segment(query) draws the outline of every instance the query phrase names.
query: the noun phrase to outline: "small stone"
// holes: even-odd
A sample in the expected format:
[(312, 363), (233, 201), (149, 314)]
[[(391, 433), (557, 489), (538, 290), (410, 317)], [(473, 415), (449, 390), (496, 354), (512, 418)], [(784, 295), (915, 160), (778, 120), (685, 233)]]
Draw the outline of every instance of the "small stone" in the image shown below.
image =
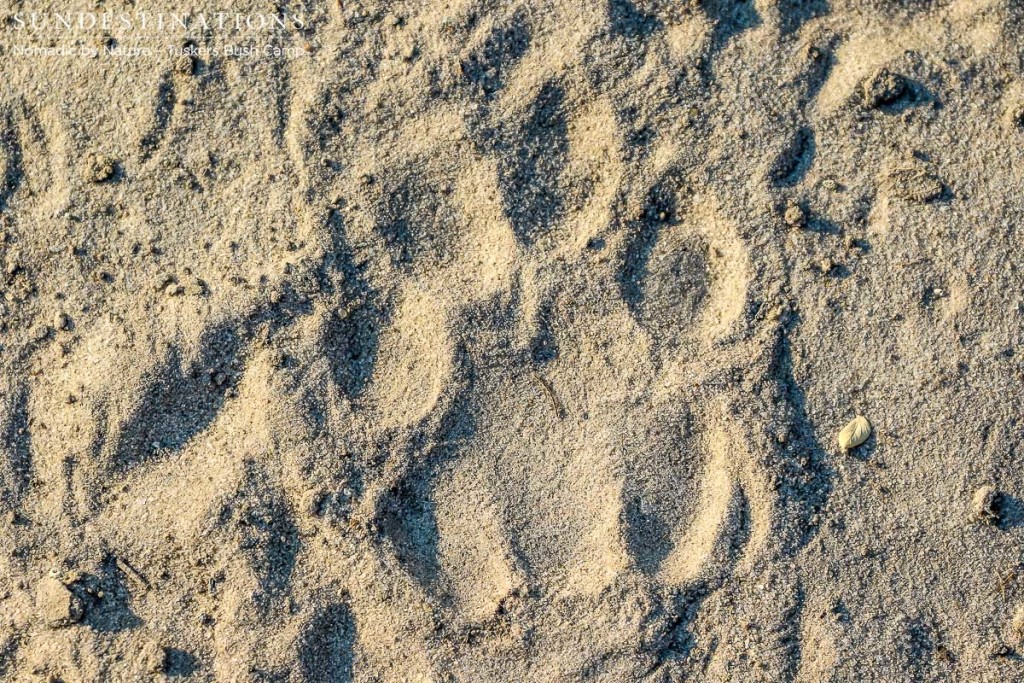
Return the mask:
[(865, 105), (871, 108), (877, 108), (883, 106), (893, 105), (906, 95), (909, 89), (909, 85), (906, 78), (883, 67), (863, 83), (863, 100)]
[(78, 622), (82, 619), (84, 612), (80, 599), (71, 592), (62, 582), (55, 578), (47, 577), (40, 581), (37, 591), (36, 604), (48, 626), (52, 628), (62, 628)]
[[(972, 498), (971, 509), (971, 517), (973, 521), (994, 524), (998, 523), (1000, 516), (999, 511), (1000, 495), (997, 489), (991, 485), (984, 485), (977, 490)], [(1022, 619), (1024, 619), (1024, 612), (1022, 612)]]
[(68, 329), (70, 326), (70, 319), (65, 313), (59, 313), (55, 316), (53, 325), (55, 329), (59, 331)]
[(50, 334), (50, 328), (45, 325), (36, 325), (31, 332), (32, 340), (38, 342), (45, 340)]
[(993, 659), (1002, 659), (1011, 656), (1013, 653), (1012, 649), (1004, 643), (998, 643), (992, 647), (989, 652), (989, 657)]
[(828, 258), (822, 258), (816, 265), (817, 270), (824, 275), (829, 275), (835, 266), (834, 262)]
[(838, 436), (838, 443), (840, 450), (844, 453), (862, 444), (870, 437), (872, 429), (868, 420), (862, 416), (857, 416), (846, 425), (840, 432)]
[(83, 173), (85, 180), (91, 183), (102, 183), (110, 179), (115, 175), (116, 169), (116, 163), (111, 159), (103, 155), (92, 154), (87, 157), (85, 167)]
[(784, 220), (787, 225), (793, 228), (799, 228), (804, 226), (806, 222), (806, 215), (803, 209), (799, 204), (791, 203), (786, 207), (784, 214)]

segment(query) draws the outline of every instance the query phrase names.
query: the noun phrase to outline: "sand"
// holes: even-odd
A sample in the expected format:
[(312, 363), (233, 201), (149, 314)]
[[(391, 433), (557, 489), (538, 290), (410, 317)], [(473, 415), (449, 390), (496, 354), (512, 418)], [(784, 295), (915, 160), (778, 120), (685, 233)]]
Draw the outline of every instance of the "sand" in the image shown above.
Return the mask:
[[(230, 12), (300, 15), (286, 28), (139, 26), (138, 12), (217, 13), (213, 1), (13, 1), (0, 10), (0, 679), (14, 681), (645, 681), (1007, 681), (1024, 679), (1024, 470), (1019, 467), (1024, 325), (1022, 9), (1012, 0), (634, 0), (506, 2), (233, 1)], [(118, 12), (108, 29), (26, 25), (30, 12)], [(871, 426), (866, 434), (839, 434), (858, 415)]]

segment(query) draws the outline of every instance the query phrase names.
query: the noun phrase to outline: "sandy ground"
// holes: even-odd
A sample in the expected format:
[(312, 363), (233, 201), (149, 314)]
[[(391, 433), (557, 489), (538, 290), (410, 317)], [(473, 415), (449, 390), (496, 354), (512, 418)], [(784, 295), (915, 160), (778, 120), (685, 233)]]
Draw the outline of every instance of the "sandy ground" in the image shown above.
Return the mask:
[[(303, 15), (269, 41), (291, 55), (225, 55), (224, 45), (268, 44), (260, 30), (24, 27), (26, 11), (216, 12), (214, 2), (9, 0), (0, 12), (0, 680), (18, 681), (648, 681), (1008, 681), (1024, 679), (1024, 471), (1021, 467), (1024, 99), (1021, 47), (1024, 10), (1013, 0), (640, 0), (231, 2), (231, 11)], [(99, 49), (95, 58), (17, 53), (18, 47)]]

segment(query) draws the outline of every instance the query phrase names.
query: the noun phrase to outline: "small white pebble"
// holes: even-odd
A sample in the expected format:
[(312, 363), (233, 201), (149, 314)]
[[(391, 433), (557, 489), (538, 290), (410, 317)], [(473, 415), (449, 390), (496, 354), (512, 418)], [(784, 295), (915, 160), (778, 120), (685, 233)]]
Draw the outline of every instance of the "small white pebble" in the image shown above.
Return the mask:
[(857, 416), (846, 425), (839, 433), (838, 438), (838, 442), (840, 449), (844, 453), (862, 444), (870, 437), (872, 429), (868, 420), (862, 416)]
[(984, 485), (977, 490), (972, 498), (971, 509), (971, 516), (974, 521), (992, 524), (997, 523), (999, 518), (998, 507), (998, 503), (999, 493), (995, 487), (991, 485)]

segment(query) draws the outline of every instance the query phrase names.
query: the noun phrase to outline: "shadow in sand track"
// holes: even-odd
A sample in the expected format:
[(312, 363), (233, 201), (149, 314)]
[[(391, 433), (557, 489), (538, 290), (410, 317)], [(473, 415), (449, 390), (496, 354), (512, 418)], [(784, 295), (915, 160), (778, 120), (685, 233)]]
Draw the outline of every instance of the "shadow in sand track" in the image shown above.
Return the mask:
[[(688, 676), (677, 678), (685, 673), (696, 675), (695, 680), (701, 680), (709, 662), (703, 657), (693, 657), (699, 648), (707, 655), (714, 650), (706, 647), (700, 648), (691, 628), (705, 600), (723, 585), (726, 580), (723, 574), (715, 578), (706, 578), (688, 584), (666, 596), (659, 602), (648, 617), (651, 622), (651, 638), (644, 648), (656, 657), (650, 673), (660, 672), (664, 677), (651, 680), (691, 680)], [(749, 541), (752, 533), (753, 521), (750, 503), (746, 496), (741, 493), (738, 498), (738, 506), (733, 513), (734, 529), (730, 552), (735, 562), (740, 551)]]
[(149, 160), (159, 148), (165, 137), (170, 124), (176, 103), (176, 96), (173, 76), (169, 71), (162, 78), (159, 84), (155, 98), (153, 120), (151, 128), (143, 137), (140, 143), (141, 154), (143, 161)]
[(300, 642), (298, 655), (300, 680), (304, 683), (350, 683), (354, 678), (353, 663), (357, 632), (355, 620), (347, 604), (331, 604), (318, 613), (307, 626)]
[(563, 196), (559, 184), (562, 172), (567, 163), (569, 150), (568, 125), (565, 110), (566, 91), (558, 83), (549, 82), (540, 91), (533, 103), (526, 120), (508, 137), (512, 147), (499, 172), (499, 178), (504, 197), (505, 207), (517, 238), (524, 244), (531, 244), (560, 218), (563, 211)]
[(149, 459), (155, 450), (178, 449), (207, 427), (220, 411), (232, 382), (230, 364), (238, 356), (242, 341), (239, 333), (230, 323), (215, 327), (204, 335), (200, 343), (202, 351), (196, 362), (186, 365), (176, 347), (171, 348), (167, 358), (158, 371), (148, 379), (148, 387), (136, 410), (126, 422), (119, 435), (112, 461), (114, 469), (127, 470)]
[(389, 540), (399, 561), (418, 582), (425, 587), (435, 586), (440, 575), (439, 534), (433, 491), (439, 472), (458, 452), (459, 445), (471, 437), (475, 428), (471, 402), (472, 370), (467, 367), (462, 372), (462, 388), (440, 420), (430, 441), (422, 433), (408, 444), (403, 455), (412, 464), (399, 481), (383, 494), (377, 504), (376, 525), (381, 535)]
[(700, 5), (713, 25), (712, 42), (712, 51), (716, 52), (722, 49), (731, 38), (747, 30), (755, 28), (761, 24), (761, 19), (752, 0), (705, 0)]
[(177, 648), (167, 648), (166, 653), (166, 662), (165, 675), (169, 678), (186, 678), (198, 672), (200, 664), (197, 658), (187, 651)]
[(816, 150), (815, 136), (812, 129), (806, 126), (800, 128), (793, 136), (789, 143), (773, 164), (770, 174), (771, 179), (776, 187), (791, 187), (803, 180), (813, 163)]
[(451, 192), (442, 177), (433, 177), (423, 172), (421, 165), (417, 163), (386, 174), (373, 184), (375, 198), (373, 202), (377, 231), (383, 239), (394, 267), (405, 270), (448, 262), (455, 255), (451, 237), (461, 229), (459, 215), (449, 196)]
[(646, 510), (642, 499), (636, 495), (628, 501), (623, 511), (627, 545), (638, 566), (644, 573), (653, 575), (670, 553), (673, 547), (673, 530), (660, 515)]
[(1004, 492), (999, 495), (997, 502), (997, 510), (999, 517), (998, 528), (1006, 530), (1024, 526), (1024, 504), (1019, 497)]
[(69, 587), (81, 598), (86, 607), (83, 623), (98, 632), (115, 633), (140, 627), (144, 623), (132, 610), (132, 590), (145, 590), (145, 586), (131, 584), (131, 580), (119, 566), (117, 560), (112, 556), (108, 556), (102, 566), (102, 573), (98, 575), (86, 574)]
[(284, 493), (272, 483), (268, 473), (253, 460), (247, 459), (244, 464), (246, 472), (244, 482), (236, 493), (221, 506), (217, 515), (217, 525), (222, 536), (221, 541), (226, 547), (233, 547), (249, 566), (257, 584), (251, 594), (252, 603), (261, 613), (266, 613), (274, 601), (288, 592), (292, 585), (293, 574), (302, 543), (292, 510), (288, 504)]
[(323, 343), (335, 381), (349, 399), (359, 398), (367, 387), (376, 364), (381, 330), (389, 323), (389, 309), (364, 276), (364, 263), (359, 262), (346, 237), (344, 219), (341, 211), (332, 210), (328, 222), (333, 246), (333, 250), (325, 267), (325, 278), (331, 282), (330, 288), (344, 303), (326, 325)]
[(828, 15), (831, 11), (831, 7), (827, 0), (780, 0), (778, 7), (782, 35), (786, 35), (796, 32), (805, 24), (813, 19)]
[(608, 15), (612, 33), (627, 38), (646, 38), (663, 27), (662, 23), (658, 18), (641, 12), (631, 0), (608, 0)]
[(537, 316), (537, 330), (530, 344), (530, 355), (532, 362), (536, 365), (544, 365), (556, 359), (559, 354), (558, 342), (552, 325), (553, 301), (548, 301), (540, 306)]
[(785, 465), (792, 475), (785, 478), (786, 483), (778, 490), (783, 504), (791, 509), (791, 514), (804, 524), (805, 532), (801, 538), (796, 540), (797, 547), (787, 549), (792, 552), (805, 545), (816, 535), (817, 529), (811, 522), (812, 518), (823, 509), (831, 489), (832, 470), (829, 464), (829, 456), (818, 442), (813, 425), (808, 415), (806, 398), (793, 373), (793, 361), (788, 332), (798, 323), (793, 319), (780, 333), (777, 341), (772, 373), (782, 391), (786, 404), (790, 429)]
[(14, 117), (8, 112), (0, 111), (0, 211), (5, 210), (11, 199), (21, 185), (24, 173), (23, 168), (23, 148)]
[(4, 413), (0, 415), (0, 482), (0, 506), (17, 507), (28, 490), (33, 466), (31, 435), (28, 422), (27, 393), (22, 389), (13, 394), (8, 405), (3, 407)]
[(440, 572), (438, 548), (440, 542), (434, 501), (430, 498), (429, 481), (421, 480), (400, 482), (388, 492), (378, 507), (377, 524), (380, 531), (391, 543), (398, 560), (420, 584), (427, 586), (435, 584)]
[(301, 545), (300, 537), (291, 512), (279, 492), (262, 485), (262, 476), (250, 466), (249, 483), (240, 499), (232, 508), (232, 520), (237, 530), (237, 538), (242, 551), (247, 557), (259, 582), (260, 593), (254, 597), (258, 605), (265, 607), (270, 599), (285, 592), (291, 583), (292, 574)]
[(670, 172), (661, 178), (648, 192), (642, 215), (628, 226), (631, 236), (626, 245), (618, 279), (623, 298), (635, 316), (641, 316), (645, 295), (645, 284), (647, 280), (652, 256), (660, 234), (664, 230), (676, 224), (679, 219), (679, 209), (677, 201), (677, 190), (683, 183), (681, 174)]
[(325, 345), (336, 382), (347, 397), (353, 399), (359, 397), (365, 390), (371, 378), (375, 366), (383, 315), (374, 300), (359, 300), (344, 312), (344, 317), (333, 317), (327, 325)]
[(529, 48), (532, 38), (528, 15), (524, 9), (518, 9), (512, 17), (496, 26), (478, 49), (474, 50), (461, 64), (463, 76), (471, 84), (477, 87), (489, 98), (504, 86), (508, 73)]

